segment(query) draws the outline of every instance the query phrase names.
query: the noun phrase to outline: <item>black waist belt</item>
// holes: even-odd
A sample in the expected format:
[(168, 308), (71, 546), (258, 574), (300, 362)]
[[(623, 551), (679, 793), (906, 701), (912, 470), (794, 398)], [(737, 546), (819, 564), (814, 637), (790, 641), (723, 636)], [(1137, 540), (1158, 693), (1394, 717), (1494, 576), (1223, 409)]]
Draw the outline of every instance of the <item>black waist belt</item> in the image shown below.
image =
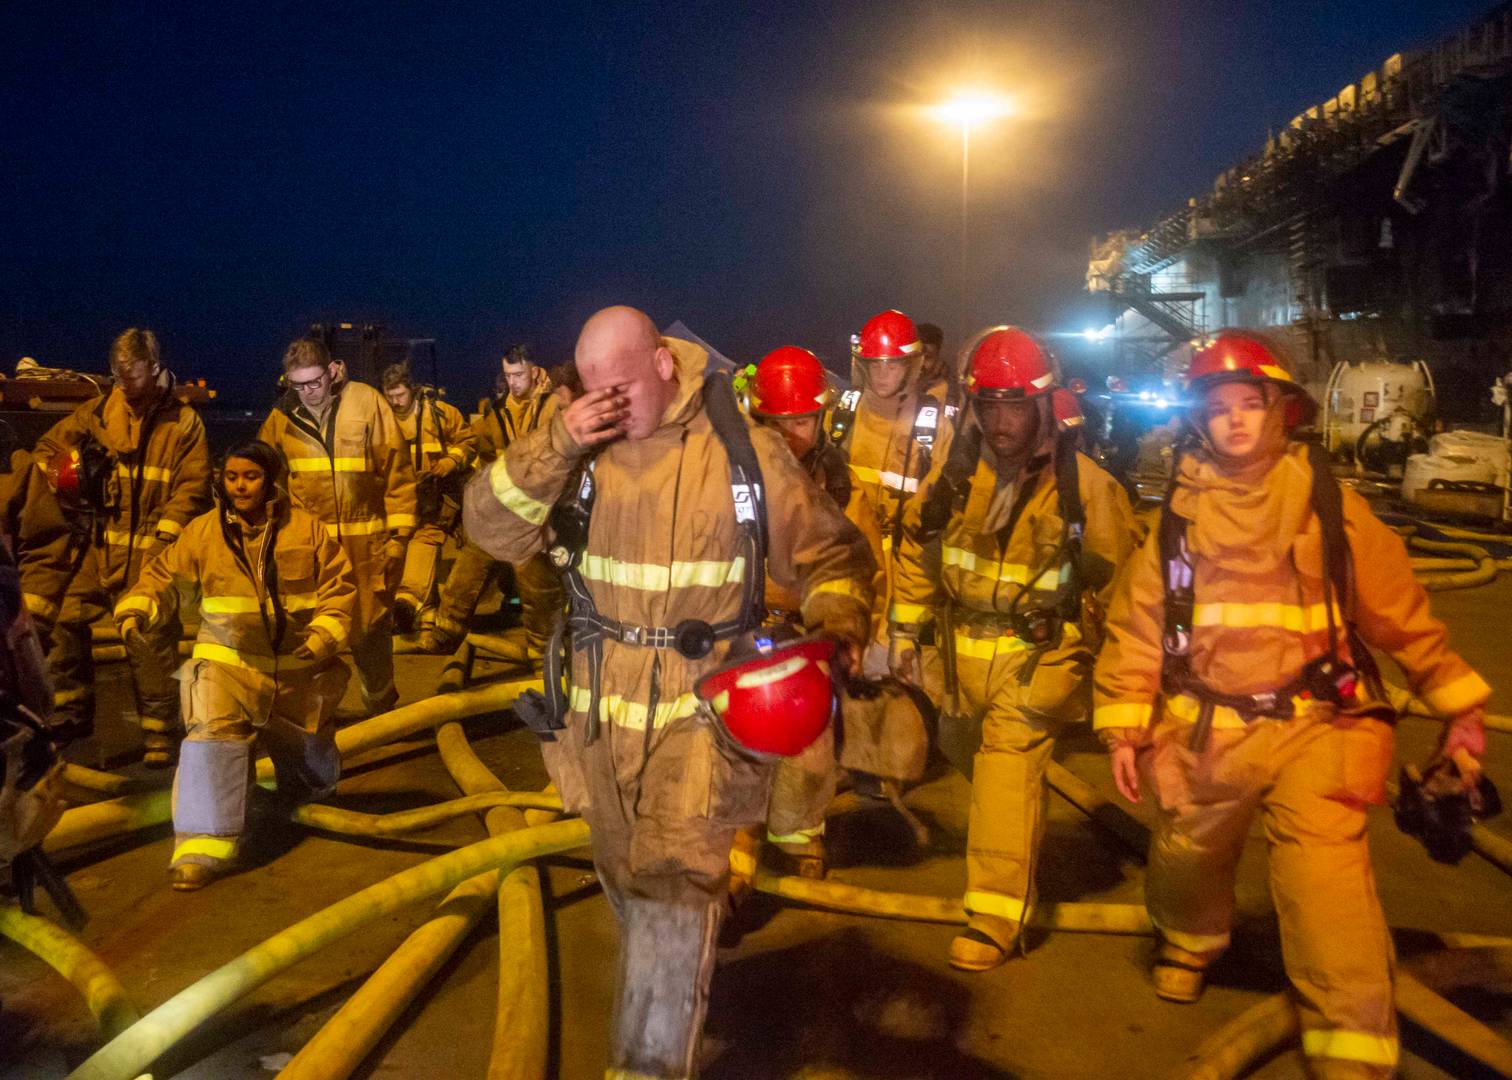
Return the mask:
[(575, 613), (570, 619), (574, 648), (579, 649), (606, 639), (630, 646), (657, 649), (671, 649), (688, 659), (700, 659), (708, 655), (716, 642), (735, 637), (744, 625), (738, 619), (716, 624), (696, 619), (684, 620), (674, 627), (653, 627), (623, 622), (595, 613)]

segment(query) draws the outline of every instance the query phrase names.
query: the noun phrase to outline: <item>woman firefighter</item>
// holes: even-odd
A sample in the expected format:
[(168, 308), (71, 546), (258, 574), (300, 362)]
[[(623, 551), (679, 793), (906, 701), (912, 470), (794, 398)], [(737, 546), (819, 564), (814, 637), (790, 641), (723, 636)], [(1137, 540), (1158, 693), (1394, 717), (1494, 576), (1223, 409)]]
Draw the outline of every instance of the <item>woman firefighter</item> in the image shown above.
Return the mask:
[(176, 840), (170, 871), (174, 889), (198, 889), (234, 865), (244, 830), (255, 743), (260, 743), (273, 758), (280, 795), (295, 802), (321, 797), (335, 788), (340, 764), (334, 742), (334, 713), (349, 674), (336, 655), (350, 635), (356, 599), (355, 575), (348, 557), (315, 516), (291, 506), (283, 487), (285, 464), (277, 449), (255, 439), (229, 451), (220, 477), (217, 508), (193, 520), (178, 539), (149, 564), (114, 612), (125, 641), (175, 616), (181, 590), (199, 595), (201, 625), (191, 658), (179, 671), (186, 735), (174, 784), (173, 812)]
[(1096, 666), (1094, 724), (1110, 747), (1119, 792), (1136, 803), (1143, 788), (1160, 812), (1147, 874), (1147, 906), (1162, 937), (1153, 972), (1156, 994), (1173, 1002), (1197, 1000), (1206, 970), (1229, 944), (1236, 866), (1254, 815), (1261, 814), (1268, 846), (1270, 883), (1310, 1072), (1321, 1078), (1391, 1076), (1398, 1053), (1392, 986), (1392, 948), (1374, 885), (1365, 832), (1367, 807), (1383, 802), (1394, 740), (1368, 646), (1385, 652), (1402, 667), (1414, 691), (1447, 721), (1440, 752), (1472, 766), (1483, 750), (1482, 709), (1490, 688), (1447, 644), (1445, 627), (1432, 617), (1401, 540), (1373, 515), (1364, 499), (1334, 482), (1322, 449), (1290, 438), (1316, 411), (1275, 347), (1259, 335), (1225, 330), (1196, 352), (1188, 372), (1188, 451), (1181, 452), (1163, 516), (1122, 576), (1109, 614), (1106, 643)]

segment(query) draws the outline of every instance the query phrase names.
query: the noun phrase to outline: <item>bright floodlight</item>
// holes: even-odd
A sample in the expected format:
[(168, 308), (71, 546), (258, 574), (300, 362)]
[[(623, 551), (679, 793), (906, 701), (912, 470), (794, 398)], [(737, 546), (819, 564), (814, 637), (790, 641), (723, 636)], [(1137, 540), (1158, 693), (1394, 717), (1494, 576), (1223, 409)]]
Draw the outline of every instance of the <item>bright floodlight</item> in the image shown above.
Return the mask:
[(933, 107), (932, 112), (936, 119), (968, 129), (989, 121), (1013, 114), (1015, 107), (1010, 99), (988, 93), (964, 93)]

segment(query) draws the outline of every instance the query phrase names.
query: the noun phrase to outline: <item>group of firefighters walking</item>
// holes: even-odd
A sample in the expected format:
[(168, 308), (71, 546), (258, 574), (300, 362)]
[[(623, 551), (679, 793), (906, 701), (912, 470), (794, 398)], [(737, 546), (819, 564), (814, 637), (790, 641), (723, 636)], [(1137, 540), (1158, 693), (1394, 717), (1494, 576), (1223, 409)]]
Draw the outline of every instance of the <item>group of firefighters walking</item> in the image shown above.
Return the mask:
[[(1391, 951), (1363, 835), (1367, 807), (1383, 802), (1393, 736), (1370, 649), (1389, 655), (1446, 723), (1441, 753), (1474, 765), (1489, 688), (1448, 646), (1397, 538), (1296, 434), (1314, 407), (1273, 342), (1227, 330), (1194, 348), (1169, 498), (1146, 536), (1122, 487), (1080, 448), (1077, 414), (1046, 345), (1016, 327), (993, 327), (966, 345), (958, 381), (939, 364), (939, 332), (890, 310), (852, 337), (853, 388), (837, 396), (815, 354), (790, 345), (770, 353), (738, 387), (693, 342), (662, 336), (644, 312), (615, 306), (590, 317), (576, 342), (574, 387), (560, 389), (517, 347), (474, 424), (399, 368), (385, 373), (381, 390), (342, 377), (319, 341), (297, 340), (283, 357), (286, 393), (254, 439), (231, 449), (213, 480), (201, 422), (176, 398), (151, 333), (128, 330), (111, 351), (117, 387), (58, 424), (12, 474), (8, 505), (51, 491), (67, 512), (69, 540), (17, 551), (26, 608), (47, 642), (57, 721), (73, 736), (92, 729), (91, 622), (112, 611), (131, 659), (149, 764), (175, 761), (173, 886), (196, 889), (233, 866), (246, 824), (254, 743), (274, 757), (281, 799), (323, 798), (340, 776), (333, 733), (350, 657), (369, 713), (394, 706), (393, 633), (414, 630), (437, 652), (459, 645), (489, 581), (505, 568), (523, 601), (516, 660), (544, 666), (543, 690), (519, 704), (566, 808), (590, 823), (594, 863), (621, 930), (609, 1075), (666, 1078), (695, 1076), (720, 924), (754, 872), (760, 842), (807, 877), (826, 873), (825, 811), (842, 783), (897, 805), (934, 749), (971, 779), (963, 928), (947, 957), (960, 971), (988, 971), (1022, 949), (1045, 818), (1044, 774), (1057, 738), (1089, 720), (1107, 744), (1118, 791), (1153, 805), (1147, 906), (1161, 937), (1152, 979), (1162, 999), (1193, 1002), (1229, 939), (1236, 863), (1255, 814), (1263, 818), (1284, 951), (1311, 1071), (1322, 1078), (1391, 1076), (1397, 1057)], [(189, 597), (200, 609), (191, 658), (178, 667), (176, 645)], [(449, 537), (460, 550), (444, 583), (440, 554)]]

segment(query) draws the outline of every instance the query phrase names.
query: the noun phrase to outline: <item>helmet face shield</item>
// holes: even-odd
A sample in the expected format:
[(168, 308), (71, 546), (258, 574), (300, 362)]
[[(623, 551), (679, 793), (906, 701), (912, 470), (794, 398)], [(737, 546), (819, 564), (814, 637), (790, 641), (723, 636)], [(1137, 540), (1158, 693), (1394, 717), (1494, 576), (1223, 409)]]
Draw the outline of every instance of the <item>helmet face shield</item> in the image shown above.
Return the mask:
[(892, 398), (904, 392), (911, 384), (916, 375), (918, 362), (916, 358), (870, 358), (860, 357), (857, 363), (862, 388), (884, 398)]

